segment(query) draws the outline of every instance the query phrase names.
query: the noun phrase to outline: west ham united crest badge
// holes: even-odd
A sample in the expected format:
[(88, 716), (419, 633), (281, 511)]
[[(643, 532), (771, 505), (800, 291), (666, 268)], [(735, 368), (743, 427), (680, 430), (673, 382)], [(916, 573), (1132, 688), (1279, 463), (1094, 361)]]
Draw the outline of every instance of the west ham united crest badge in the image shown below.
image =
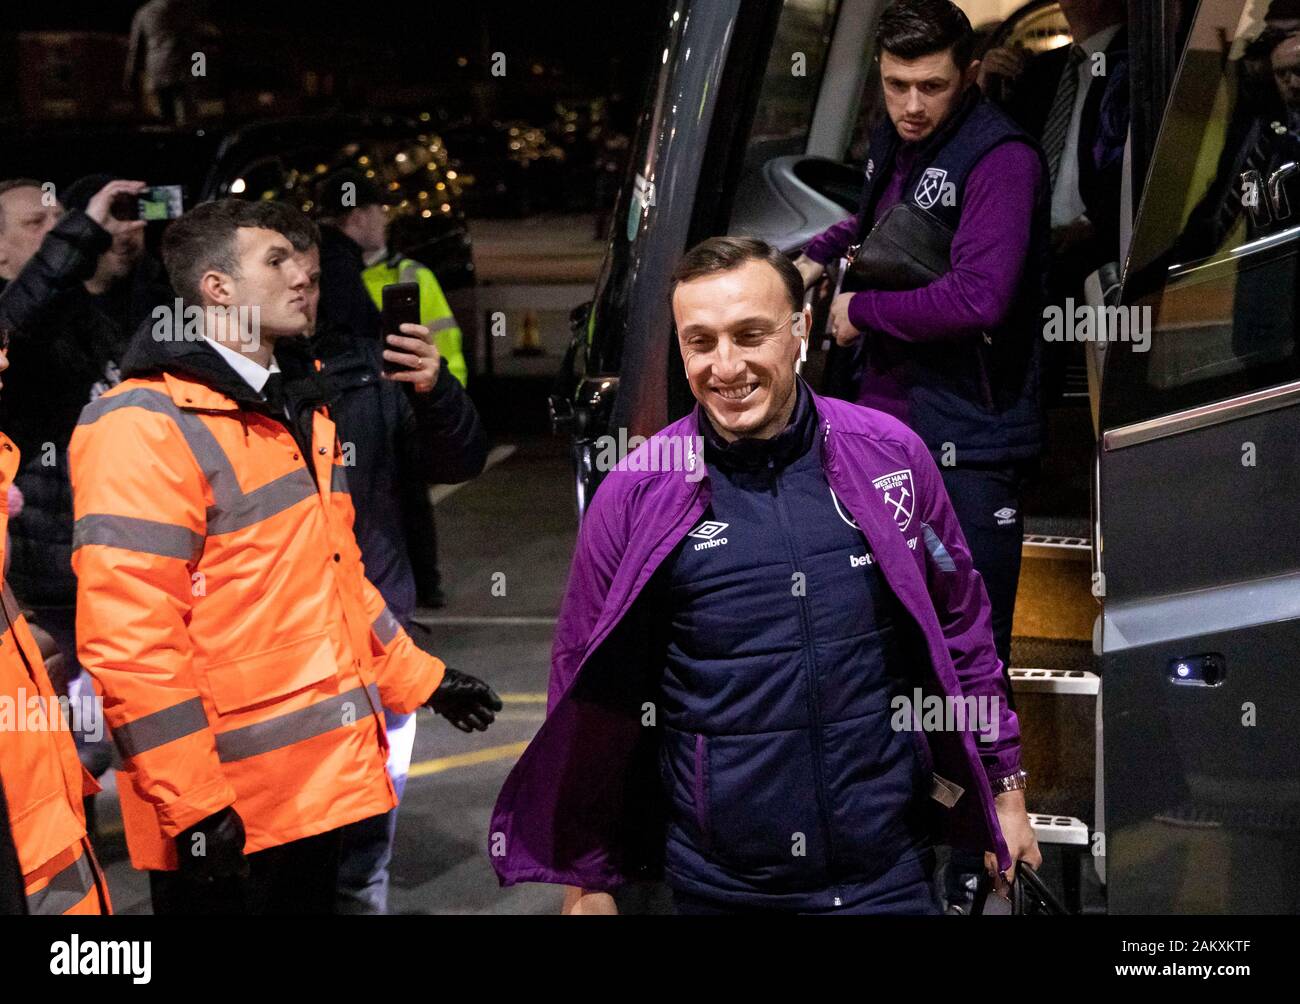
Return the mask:
[(898, 471), (873, 479), (872, 485), (880, 492), (883, 501), (900, 530), (905, 532), (910, 525), (913, 516), (915, 499), (912, 472), (908, 469)]
[(945, 169), (928, 168), (919, 180), (914, 196), (917, 205), (924, 209), (930, 209), (937, 203), (942, 195), (947, 173)]

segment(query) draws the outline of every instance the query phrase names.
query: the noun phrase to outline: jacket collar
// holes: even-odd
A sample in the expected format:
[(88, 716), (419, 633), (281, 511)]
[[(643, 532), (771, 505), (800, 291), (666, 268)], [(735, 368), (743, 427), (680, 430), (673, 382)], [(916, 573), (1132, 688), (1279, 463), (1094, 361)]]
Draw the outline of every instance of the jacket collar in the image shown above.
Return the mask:
[[(168, 341), (155, 339), (152, 333), (153, 319), (146, 319), (137, 330), (122, 364), (123, 379), (140, 376), (161, 376), (173, 400), (179, 407), (194, 410), (230, 411), (244, 409), (269, 413), (265, 402), (205, 339)], [(318, 374), (316, 365), (305, 339), (287, 338), (278, 340), (273, 355), (283, 375), (285, 394), (295, 413), (306, 407), (315, 408), (330, 403), (328, 387)]]
[(706, 461), (727, 469), (738, 470), (753, 470), (768, 466), (770, 461), (783, 468), (808, 452), (815, 441), (818, 419), (812, 400), (811, 392), (801, 378), (796, 377), (796, 404), (786, 428), (769, 439), (743, 438), (729, 442), (719, 435), (703, 407), (696, 404), (697, 427), (704, 441), (704, 453)]

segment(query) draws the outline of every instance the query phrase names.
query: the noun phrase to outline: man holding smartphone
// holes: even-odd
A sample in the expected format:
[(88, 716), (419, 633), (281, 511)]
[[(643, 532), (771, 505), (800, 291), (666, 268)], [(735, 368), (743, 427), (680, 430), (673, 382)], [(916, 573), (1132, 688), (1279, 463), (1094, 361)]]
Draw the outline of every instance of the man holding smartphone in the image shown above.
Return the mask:
[[(53, 191), (33, 179), (0, 184), (0, 228), (9, 237), (2, 255), (12, 276), (0, 301), (0, 323), (13, 331), (10, 390), (0, 402), (0, 425), (13, 438), (24, 462), (14, 481), (26, 501), (22, 513), (10, 521), (12, 563), (8, 581), (36, 623), (49, 632), (65, 658), (73, 697), (88, 685), (76, 662), (75, 623), (76, 582), (70, 564), (73, 541), (73, 507), (66, 450), (82, 408), (120, 380), (120, 365), (132, 332), (159, 304), (172, 304), (173, 293), (160, 264), (144, 251), (144, 221), (119, 218), (122, 201), (133, 207), (146, 188), (143, 182), (90, 174), (67, 187), (53, 206)], [(78, 733), (79, 754), (96, 777), (107, 769), (111, 753), (106, 742), (88, 742)], [(45, 212), (57, 213), (57, 223), (40, 235), (31, 226)]]
[[(385, 287), (384, 301), (388, 306), (372, 331), (368, 317), (375, 310), (364, 285), (360, 247), (346, 232), (345, 220), (350, 214), (377, 206), (378, 192), (359, 172), (343, 171), (326, 178), (317, 201), (322, 213), (322, 249), (320, 307), (309, 343), (335, 396), (332, 412), (342, 439), (354, 446), (350, 483), (357, 519), (355, 529), (367, 570), (399, 624), (411, 631), (418, 598), (402, 499), (414, 493), (426, 494), (429, 485), (461, 482), (479, 475), (486, 461), (487, 437), (472, 401), (445, 364), (421, 318), (420, 287), (413, 283)], [(387, 908), (388, 873), (397, 809), (350, 826), (344, 834), (338, 904), (339, 912), (385, 913)], [(393, 746), (387, 766), (400, 801), (415, 737), (416, 717), (385, 707), (385, 718)]]

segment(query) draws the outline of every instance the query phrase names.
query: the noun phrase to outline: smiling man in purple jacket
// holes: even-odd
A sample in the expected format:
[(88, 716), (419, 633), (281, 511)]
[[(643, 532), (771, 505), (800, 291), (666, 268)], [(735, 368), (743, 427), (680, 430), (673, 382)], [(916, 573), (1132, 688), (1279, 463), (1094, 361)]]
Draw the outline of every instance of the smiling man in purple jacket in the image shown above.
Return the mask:
[(815, 281), (827, 265), (864, 240), (889, 211), (903, 203), (913, 213), (936, 221), (952, 233), (949, 270), (919, 289), (873, 288), (837, 296), (831, 307), (832, 332), (839, 346), (853, 346), (860, 368), (855, 401), (894, 415), (917, 432), (935, 457), (992, 604), (993, 629), (1000, 658), (1009, 666), (1013, 617), (1023, 540), (1022, 494), (1043, 448), (1044, 423), (1040, 397), (1040, 363), (1050, 239), (1050, 198), (1045, 161), (1035, 141), (975, 87), (980, 62), (972, 59), (974, 36), (967, 16), (949, 0), (898, 0), (882, 13), (876, 41), (887, 114), (872, 136), (859, 212), (812, 239), (796, 263), (807, 284)]
[(565, 884), (568, 913), (615, 912), (611, 891), (627, 881), (664, 876), (680, 913), (937, 913), (930, 882), (937, 840), (985, 855), (988, 869), (1008, 874), (1016, 860), (1041, 861), (1025, 809), (1018, 726), (993, 643), (988, 602), (933, 460), (921, 440), (892, 416), (814, 394), (795, 374), (810, 317), (802, 307), (802, 280), (790, 261), (760, 240), (712, 237), (687, 253), (674, 272), (674, 314), (686, 375), (699, 406), (627, 457), (602, 483), (582, 524), (554, 641), (547, 719), (508, 777), (493, 813), (488, 852), (503, 884), (531, 881)]

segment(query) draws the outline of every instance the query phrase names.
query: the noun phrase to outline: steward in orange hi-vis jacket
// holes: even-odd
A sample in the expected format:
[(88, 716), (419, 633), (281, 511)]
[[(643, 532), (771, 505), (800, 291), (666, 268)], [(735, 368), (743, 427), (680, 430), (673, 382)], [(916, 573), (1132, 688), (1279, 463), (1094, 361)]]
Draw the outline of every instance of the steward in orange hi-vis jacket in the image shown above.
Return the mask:
[(290, 206), (229, 200), (198, 206), (165, 234), (164, 257), (174, 286), (194, 319), (160, 314), (138, 333), (124, 364), (124, 381), (85, 408), (69, 447), (76, 517), (73, 564), (78, 576), (78, 652), (104, 691), (105, 711), (125, 767), (120, 799), (132, 864), (150, 871), (155, 912), (328, 912), (333, 905), (339, 826), (388, 811), (394, 805), (381, 707), (408, 713), (427, 703), (463, 729), (486, 728), (500, 702), (485, 684), (451, 670), (413, 645), (365, 575), (355, 537), (343, 452), (325, 407), (325, 390), (301, 336), (313, 319), (317, 291), (316, 227)]
[[(111, 912), (106, 885), (86, 835), (83, 798), (100, 790), (80, 763), (73, 740), (36, 642), (7, 584), (3, 585), (0, 600), (0, 702), (8, 706), (0, 709), (0, 772), (11, 831), (23, 882), (28, 914), (95, 914)], [(9, 511), (9, 489), (19, 465), (19, 450), (0, 432), (0, 570), (4, 567)], [(8, 366), (4, 350), (0, 348), (0, 373)]]

